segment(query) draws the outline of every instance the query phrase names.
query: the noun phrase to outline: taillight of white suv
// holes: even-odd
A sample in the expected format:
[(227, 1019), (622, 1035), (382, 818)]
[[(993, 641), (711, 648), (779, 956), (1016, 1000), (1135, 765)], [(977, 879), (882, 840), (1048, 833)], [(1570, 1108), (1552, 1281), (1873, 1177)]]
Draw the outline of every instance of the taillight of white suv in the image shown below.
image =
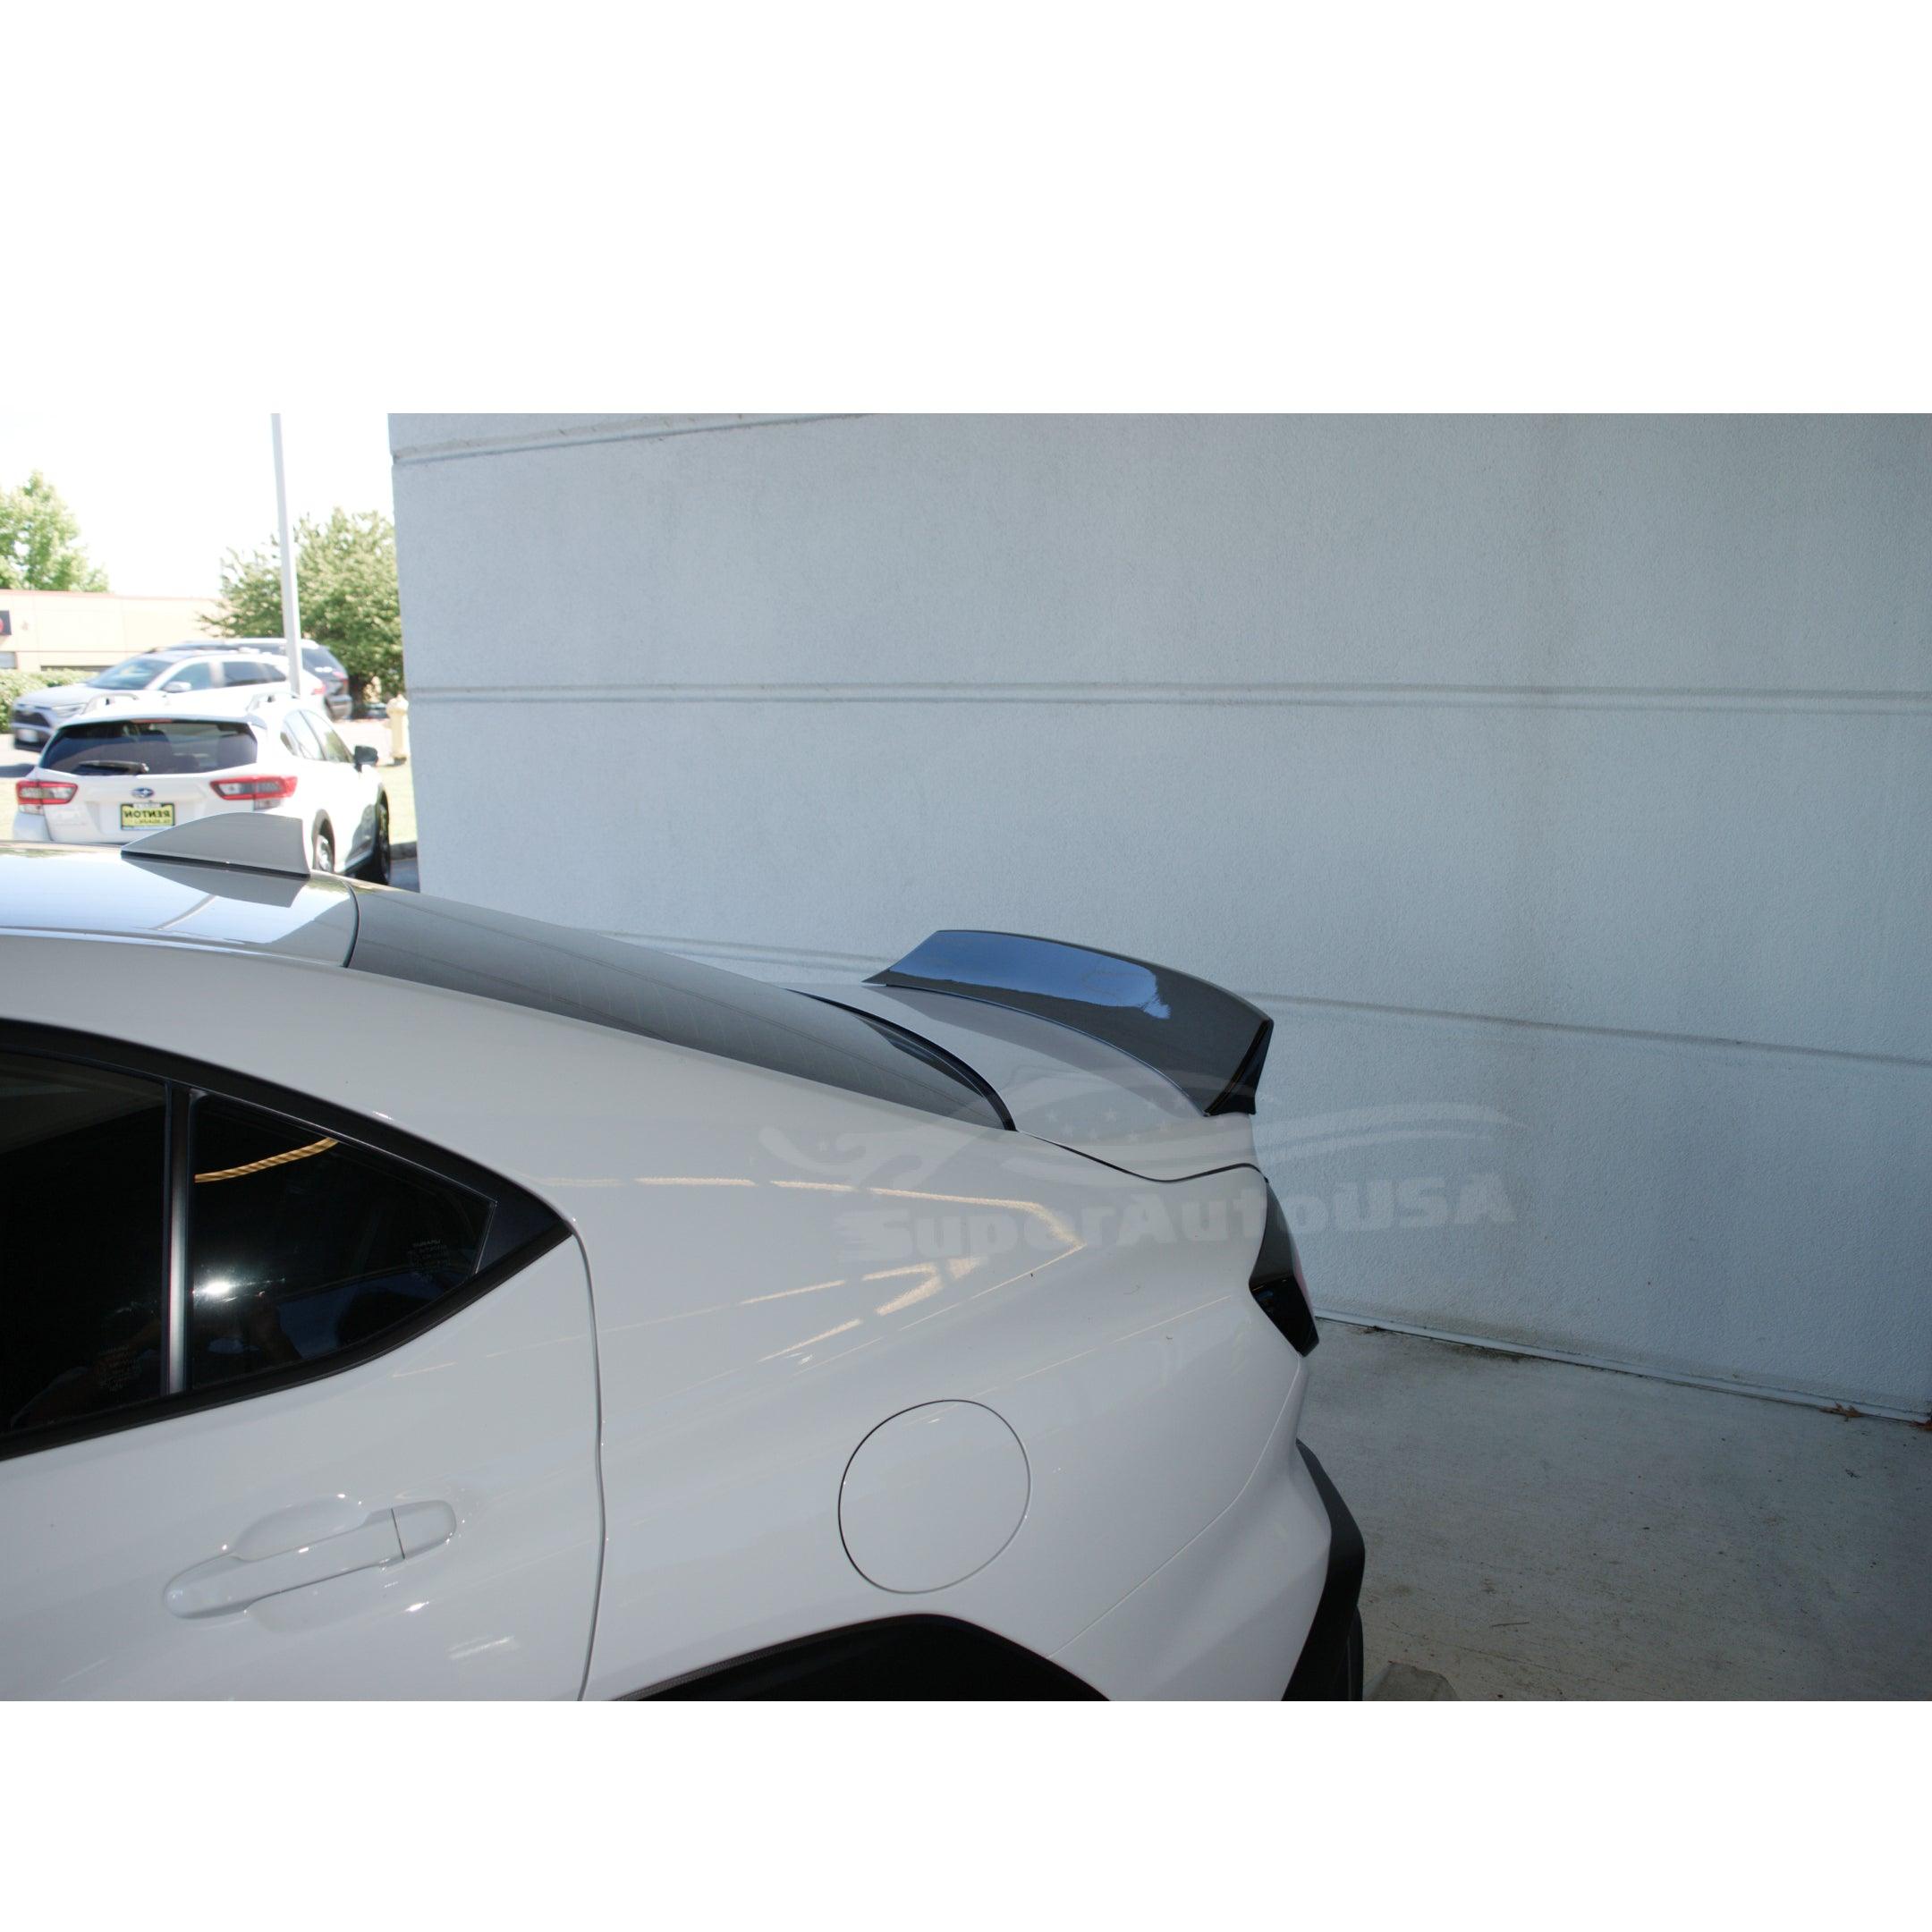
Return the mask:
[(210, 780), (211, 788), (218, 797), (229, 801), (251, 801), (254, 810), (272, 809), (278, 803), (293, 796), (298, 784), (297, 775), (292, 773)]
[(29, 778), (15, 781), (19, 809), (27, 813), (41, 813), (47, 804), (66, 804), (73, 799), (78, 790), (75, 783)]

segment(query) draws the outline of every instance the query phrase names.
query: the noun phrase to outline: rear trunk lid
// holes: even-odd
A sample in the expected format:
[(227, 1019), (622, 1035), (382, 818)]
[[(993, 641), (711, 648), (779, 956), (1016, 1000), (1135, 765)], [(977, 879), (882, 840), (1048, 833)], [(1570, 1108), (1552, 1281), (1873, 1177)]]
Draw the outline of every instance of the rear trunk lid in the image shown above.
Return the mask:
[(801, 987), (798, 990), (904, 1028), (962, 1062), (999, 1096), (1016, 1130), (1148, 1179), (1174, 1181), (1255, 1161), (1250, 1116), (1238, 1112), (1206, 1115), (1171, 1078), (1123, 1049), (1057, 1021), (974, 998), (923, 989), (845, 982)]

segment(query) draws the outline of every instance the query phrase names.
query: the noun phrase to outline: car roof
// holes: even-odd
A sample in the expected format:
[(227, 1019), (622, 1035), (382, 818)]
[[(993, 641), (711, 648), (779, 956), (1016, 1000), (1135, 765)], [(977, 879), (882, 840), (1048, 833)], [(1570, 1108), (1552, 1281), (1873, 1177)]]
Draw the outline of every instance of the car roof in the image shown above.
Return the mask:
[[(208, 651), (277, 651), (287, 648), (283, 638), (183, 638), (180, 643), (163, 643), (152, 651), (141, 651), (139, 657), (175, 657), (185, 651), (202, 653)], [(304, 637), (301, 645), (306, 652), (316, 648), (314, 644)]]
[(251, 725), (265, 735), (273, 734), (282, 720), (299, 711), (319, 729), (335, 730), (335, 722), (322, 706), (305, 699), (291, 702), (277, 702), (273, 709), (237, 713), (176, 699), (151, 699), (152, 708), (109, 710), (88, 713), (55, 727), (55, 735), (68, 732), (83, 733), (90, 728), (140, 723), (192, 722)]
[(252, 658), (270, 658), (285, 663), (285, 657), (278, 644), (269, 648), (250, 640), (199, 647), (182, 644), (143, 649), (108, 665), (95, 667), (85, 682), (102, 674), (141, 663), (152, 663), (163, 665), (191, 657), (199, 658), (217, 656), (233, 656)]
[(352, 887), (331, 875), (301, 877), (151, 860), (119, 847), (0, 843), (0, 930), (25, 934), (152, 939), (250, 948), (330, 964), (344, 963), (354, 941), (356, 919)]
[[(279, 855), (290, 821), (216, 818), (120, 847), (0, 845), (0, 932), (200, 944), (288, 955), (628, 1033), (986, 1127), (1005, 1125), (982, 1085), (966, 1069), (906, 1031), (830, 1002), (609, 936), (407, 892), (362, 886), (290, 869)], [(223, 857), (209, 857), (208, 826), (225, 826)], [(259, 851), (238, 859), (252, 828)]]
[(135, 724), (163, 724), (182, 722), (253, 725), (267, 733), (289, 709), (303, 708), (312, 719), (321, 716), (314, 707), (283, 706), (271, 714), (222, 712), (205, 706), (184, 705), (178, 700), (154, 700), (154, 709), (111, 709), (83, 714), (55, 727), (55, 735), (68, 733), (83, 734), (91, 730)]

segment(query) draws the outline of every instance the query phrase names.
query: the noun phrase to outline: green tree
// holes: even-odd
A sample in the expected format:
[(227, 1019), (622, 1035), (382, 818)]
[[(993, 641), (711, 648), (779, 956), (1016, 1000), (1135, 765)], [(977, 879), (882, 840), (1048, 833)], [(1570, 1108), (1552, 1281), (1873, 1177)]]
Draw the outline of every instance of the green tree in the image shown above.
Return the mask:
[(78, 521), (56, 490), (37, 469), (21, 487), (0, 491), (0, 588), (45, 590), (104, 592), (109, 588), (105, 572), (89, 561), (78, 540)]
[[(353, 696), (360, 701), (373, 681), (387, 698), (403, 691), (402, 653), (394, 526), (380, 512), (351, 513), (337, 507), (323, 524), (303, 518), (297, 525), (297, 594), (302, 634), (332, 648), (348, 674)], [(280, 636), (283, 628), (279, 544), (273, 538), (247, 556), (233, 549), (225, 555), (221, 579), (223, 607), (209, 619), (218, 634), (233, 637)]]

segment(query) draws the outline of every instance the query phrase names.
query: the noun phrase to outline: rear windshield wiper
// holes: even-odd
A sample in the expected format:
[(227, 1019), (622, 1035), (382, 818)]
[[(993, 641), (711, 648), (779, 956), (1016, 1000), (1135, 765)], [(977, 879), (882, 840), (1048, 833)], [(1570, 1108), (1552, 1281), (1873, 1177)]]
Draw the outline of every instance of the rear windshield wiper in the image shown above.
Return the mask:
[(130, 760), (93, 759), (80, 761), (66, 768), (75, 771), (138, 775), (147, 775), (150, 770), (149, 766), (143, 762)]

